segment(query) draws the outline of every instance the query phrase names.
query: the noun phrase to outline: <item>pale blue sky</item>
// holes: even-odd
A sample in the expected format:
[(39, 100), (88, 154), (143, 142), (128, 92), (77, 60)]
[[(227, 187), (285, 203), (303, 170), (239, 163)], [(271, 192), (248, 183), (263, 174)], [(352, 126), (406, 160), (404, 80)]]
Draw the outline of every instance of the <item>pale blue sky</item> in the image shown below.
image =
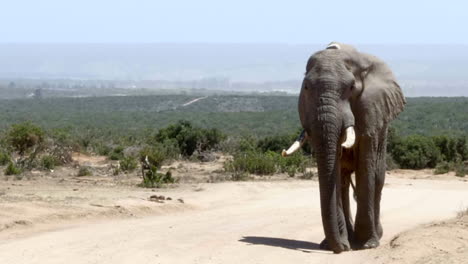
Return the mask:
[(251, 43), (263, 43), (268, 42), (296, 44), (301, 43), (327, 43), (334, 40), (356, 44), (387, 44), (404, 43), (427, 44), (468, 44), (468, 5), (466, 1), (416, 1), (404, 0), (382, 1), (337, 1), (323, 0), (319, 1), (303, 0), (268, 1), (240, 0), (235, 1), (195, 0), (186, 1), (176, 0), (55, 0), (0, 0), (1, 7), (0, 24), (0, 42), (64, 42), (97, 43), (129, 42), (133, 43), (156, 42)]

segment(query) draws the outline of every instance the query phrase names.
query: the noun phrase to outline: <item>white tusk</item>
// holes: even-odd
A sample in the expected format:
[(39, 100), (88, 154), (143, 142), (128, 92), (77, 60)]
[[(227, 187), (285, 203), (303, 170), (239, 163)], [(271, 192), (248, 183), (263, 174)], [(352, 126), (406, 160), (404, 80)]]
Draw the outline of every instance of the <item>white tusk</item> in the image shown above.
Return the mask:
[(302, 131), (301, 135), (298, 138), (289, 148), (288, 150), (283, 150), (281, 154), (284, 157), (288, 156), (292, 154), (302, 147), (303, 144), (305, 143), (306, 139), (305, 131)]
[(284, 150), (283, 148), (282, 155), (284, 157), (288, 156), (290, 155), (297, 151), (301, 146), (302, 145), (300, 141), (295, 141), (290, 147), (288, 150)]
[(347, 128), (345, 132), (346, 133), (346, 137), (344, 142), (343, 142), (341, 146), (348, 149), (352, 147), (353, 147), (354, 144), (356, 139), (355, 132), (353, 126), (351, 126)]

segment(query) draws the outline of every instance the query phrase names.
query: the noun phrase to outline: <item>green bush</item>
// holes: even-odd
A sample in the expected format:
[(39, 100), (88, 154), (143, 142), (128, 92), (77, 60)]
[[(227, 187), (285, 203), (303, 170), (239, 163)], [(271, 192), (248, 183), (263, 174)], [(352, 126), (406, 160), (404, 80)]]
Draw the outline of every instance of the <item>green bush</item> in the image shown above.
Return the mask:
[(391, 126), (390, 126), (388, 130), (387, 137), (387, 145), (386, 147), (387, 153), (393, 153), (395, 146), (401, 143), (401, 138), (399, 135), (398, 131), (395, 127)]
[(91, 168), (87, 166), (80, 166), (78, 171), (77, 176), (81, 176), (79, 177), (86, 176), (91, 176), (92, 174)]
[(44, 140), (44, 131), (40, 128), (31, 123), (27, 122), (25, 123), (12, 125), (7, 134), (7, 141), (14, 151), (17, 151), (20, 155), (24, 155), (29, 149), (39, 146)]
[(455, 165), (455, 175), (459, 177), (466, 177), (464, 176), (468, 175), (468, 161), (463, 161), (465, 162), (460, 162), (456, 164)]
[(303, 173), (306, 167), (311, 161), (310, 157), (305, 156), (298, 152), (288, 157), (282, 157), (279, 152), (269, 151), (265, 152), (257, 151), (247, 151), (245, 152), (238, 152), (234, 155), (232, 160), (225, 162), (224, 167), (225, 171), (233, 173), (233, 177), (235, 180), (244, 179), (247, 174), (268, 175), (276, 173), (288, 173), (289, 176), (294, 177), (296, 173), (300, 172)]
[(311, 163), (311, 157), (305, 156), (301, 153), (297, 152), (290, 156), (286, 157), (282, 157), (279, 153), (275, 152), (270, 152), (270, 156), (271, 155), (275, 158), (279, 171), (283, 173), (286, 172), (290, 177), (294, 177), (296, 173), (304, 173), (307, 166), (307, 165)]
[(8, 164), (11, 160), (11, 158), (9, 154), (3, 151), (0, 151), (0, 166), (3, 166)]
[(121, 170), (126, 172), (130, 172), (136, 169), (138, 165), (136, 160), (134, 157), (130, 156), (125, 156), (119, 161), (120, 165), (120, 168)]
[(43, 155), (40, 161), (40, 164), (41, 168), (48, 170), (51, 170), (55, 168), (55, 166), (57, 166), (59, 162), (57, 161), (56, 157), (55, 157), (51, 155), (45, 155), (44, 157)]
[(258, 145), (257, 141), (254, 137), (250, 136), (245, 136), (241, 138), (239, 142), (239, 146), (237, 151), (242, 152), (249, 152), (258, 151), (257, 147)]
[(189, 121), (179, 121), (175, 124), (171, 125), (167, 127), (159, 130), (152, 140), (150, 140), (150, 144), (163, 143), (169, 140), (174, 140), (176, 141), (181, 154), (187, 157), (192, 155), (197, 150), (202, 151), (211, 150), (227, 137), (218, 130), (216, 129), (204, 129), (193, 126)]
[(163, 184), (174, 183), (175, 183), (175, 179), (172, 176), (171, 172), (169, 171), (164, 174), (157, 172), (158, 168), (155, 166), (151, 166), (149, 170), (146, 171), (141, 184), (140, 185), (141, 187), (150, 188), (159, 188), (163, 186)]
[(399, 167), (397, 163), (395, 161), (390, 153), (387, 153), (386, 156), (386, 169), (388, 170), (392, 170), (399, 169)]
[(452, 170), (453, 165), (446, 161), (441, 161), (443, 162), (438, 163), (436, 167), (435, 166), (434, 174), (443, 174), (447, 173)]
[(73, 146), (75, 144), (72, 136), (70, 133), (70, 128), (66, 129), (57, 129), (57, 128), (49, 131), (47, 134), (53, 141), (56, 145), (64, 146), (69, 147)]
[[(95, 147), (97, 155), (98, 154), (104, 156), (110, 156), (110, 153), (112, 152), (112, 148), (110, 146), (100, 143), (102, 144), (97, 144)], [(110, 157), (108, 158), (112, 159)]]
[(5, 175), (19, 175), (22, 171), (21, 169), (16, 166), (13, 162), (9, 162), (8, 166), (6, 167), (4, 171)]
[(459, 160), (455, 162), (451, 162), (443, 161), (438, 164), (437, 165), (434, 171), (434, 174), (443, 174), (447, 173), (451, 171), (454, 171), (456, 176), (463, 177), (468, 174), (468, 161), (461, 161)]
[(259, 140), (257, 144), (258, 148), (262, 151), (264, 152), (271, 151), (276, 152), (280, 152), (284, 149), (288, 148), (294, 141), (295, 139), (299, 134), (297, 135), (288, 135), (272, 136), (268, 136)]
[(202, 135), (203, 136), (201, 150), (203, 151), (212, 149), (218, 146), (222, 141), (226, 140), (227, 136), (220, 131), (220, 130), (213, 128), (209, 129), (201, 129)]
[(146, 158), (150, 165), (154, 166), (158, 168), (161, 166), (164, 161), (174, 159), (178, 156), (178, 149), (174, 142), (170, 141), (165, 141), (165, 143), (157, 143), (152, 146), (147, 146), (143, 148), (140, 152), (140, 162), (146, 162)]
[(239, 153), (235, 155), (232, 161), (227, 161), (224, 165), (225, 171), (235, 173), (242, 173), (244, 172), (252, 174), (263, 175), (270, 175), (276, 173), (276, 165), (275, 163), (276, 159), (271, 155), (259, 152), (250, 151), (246, 152)]
[(109, 159), (114, 160), (120, 160), (124, 158), (124, 152), (123, 154), (124, 148), (125, 147), (120, 146), (116, 146), (109, 154)]
[(458, 137), (453, 137), (444, 135), (440, 136), (431, 137), (437, 147), (441, 151), (442, 159), (449, 162), (455, 162), (458, 160), (464, 160), (468, 159), (468, 146), (467, 142), (466, 137), (462, 136)]
[(438, 162), (442, 160), (441, 154), (439, 150), (435, 144), (430, 138), (418, 135), (413, 135), (401, 139), (394, 145), (391, 153), (394, 160), (399, 164), (401, 168), (411, 169), (434, 168)]

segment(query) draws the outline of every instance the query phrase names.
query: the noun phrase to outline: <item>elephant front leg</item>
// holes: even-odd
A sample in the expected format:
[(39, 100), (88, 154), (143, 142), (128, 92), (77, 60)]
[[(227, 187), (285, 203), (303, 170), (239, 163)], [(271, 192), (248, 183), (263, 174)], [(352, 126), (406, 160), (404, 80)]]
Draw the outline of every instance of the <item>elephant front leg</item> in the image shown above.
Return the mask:
[(358, 152), (359, 157), (356, 166), (356, 183), (357, 205), (357, 209), (354, 234), (357, 248), (374, 248), (379, 246), (379, 241), (382, 230), (379, 219), (380, 215), (380, 202), (381, 192), (383, 185), (382, 170), (380, 167), (381, 162), (379, 161), (382, 155), (378, 153), (383, 150), (379, 146), (378, 137), (369, 137), (361, 140)]
[(347, 228), (348, 239), (350, 242), (354, 241), (354, 227), (353, 218), (351, 212), (350, 206), (349, 189), (351, 181), (351, 177), (352, 171), (346, 169), (342, 169), (342, 185), (341, 187), (343, 211), (344, 215), (346, 230)]
[[(339, 179), (337, 181), (337, 213), (338, 225), (340, 236), (340, 240), (343, 246), (345, 251), (351, 250), (351, 243), (353, 235), (353, 222), (352, 217), (350, 211), (349, 194), (350, 178), (351, 171), (342, 168)], [(320, 244), (320, 248), (328, 250), (330, 249), (325, 238)]]

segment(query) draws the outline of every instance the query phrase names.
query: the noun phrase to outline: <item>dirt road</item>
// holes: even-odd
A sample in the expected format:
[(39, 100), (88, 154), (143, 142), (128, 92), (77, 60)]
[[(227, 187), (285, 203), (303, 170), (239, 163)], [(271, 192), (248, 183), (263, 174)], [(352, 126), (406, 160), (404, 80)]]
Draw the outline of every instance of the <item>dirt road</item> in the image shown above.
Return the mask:
[[(284, 181), (280, 182), (230, 182), (200, 185), (195, 191), (182, 188), (164, 190), (162, 194), (175, 197), (183, 195), (185, 204), (175, 207), (167, 203), (167, 213), (143, 218), (99, 221), (71, 226), (52, 231), (35, 233), (22, 238), (6, 239), (0, 242), (0, 263), (16, 264), (29, 263), (97, 263), (101, 264), (110, 263), (267, 263), (374, 263), (376, 250), (348, 252), (336, 255), (318, 249), (318, 245), (323, 238), (323, 234), (320, 215), (318, 187), (316, 181)], [(421, 224), (454, 217), (456, 212), (468, 207), (468, 183), (461, 181), (415, 180), (389, 177), (384, 190), (382, 220), (384, 228), (383, 245), (388, 244), (395, 235), (403, 231), (411, 229)]]

